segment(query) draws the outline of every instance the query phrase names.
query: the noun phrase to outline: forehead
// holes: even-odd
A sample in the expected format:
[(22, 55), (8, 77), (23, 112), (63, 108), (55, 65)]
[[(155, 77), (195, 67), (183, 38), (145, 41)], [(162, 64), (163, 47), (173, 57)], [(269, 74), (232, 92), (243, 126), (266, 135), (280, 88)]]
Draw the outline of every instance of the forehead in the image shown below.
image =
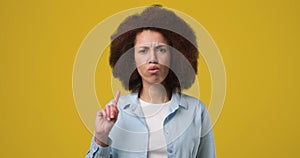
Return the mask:
[(135, 45), (147, 45), (155, 43), (160, 44), (167, 44), (167, 41), (163, 35), (159, 32), (151, 30), (143, 30), (143, 31), (137, 34), (136, 36)]

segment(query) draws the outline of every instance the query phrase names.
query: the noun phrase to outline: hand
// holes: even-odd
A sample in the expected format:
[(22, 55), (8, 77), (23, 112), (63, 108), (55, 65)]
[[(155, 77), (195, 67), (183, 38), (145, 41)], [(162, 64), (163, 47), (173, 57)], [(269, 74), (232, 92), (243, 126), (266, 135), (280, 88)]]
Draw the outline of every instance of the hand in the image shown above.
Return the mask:
[(117, 120), (119, 111), (118, 110), (117, 105), (120, 95), (120, 91), (117, 91), (116, 95), (112, 104), (107, 106), (101, 110), (97, 112), (95, 123), (95, 131), (96, 143), (102, 146), (107, 146), (107, 142), (109, 133), (112, 128), (114, 124)]

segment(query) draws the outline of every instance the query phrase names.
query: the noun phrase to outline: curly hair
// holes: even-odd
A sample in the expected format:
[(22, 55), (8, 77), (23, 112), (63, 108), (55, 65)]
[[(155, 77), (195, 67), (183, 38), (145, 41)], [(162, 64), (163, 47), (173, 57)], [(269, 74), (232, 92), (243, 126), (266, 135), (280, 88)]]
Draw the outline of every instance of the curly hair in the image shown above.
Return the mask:
[(173, 12), (157, 5), (154, 6), (151, 6), (145, 9), (142, 13), (129, 16), (120, 24), (115, 33), (111, 36), (110, 57), (109, 61), (112, 68), (114, 77), (119, 78), (121, 81), (125, 89), (133, 92), (137, 92), (142, 89), (142, 80), (134, 63), (134, 46), (137, 34), (138, 34), (145, 30), (152, 30), (161, 33), (166, 40), (171, 48), (171, 60), (169, 73), (162, 83), (168, 91), (181, 91), (181, 89), (187, 89), (192, 85), (195, 79), (195, 75), (197, 72), (197, 62), (199, 54), (195, 35), (190, 26)]

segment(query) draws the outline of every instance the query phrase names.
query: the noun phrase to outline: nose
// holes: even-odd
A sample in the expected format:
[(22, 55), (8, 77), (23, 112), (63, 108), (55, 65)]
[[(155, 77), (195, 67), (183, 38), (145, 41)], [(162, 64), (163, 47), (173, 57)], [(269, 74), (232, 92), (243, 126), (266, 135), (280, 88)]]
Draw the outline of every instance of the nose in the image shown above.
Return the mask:
[(156, 52), (152, 49), (151, 50), (149, 54), (149, 63), (151, 63), (158, 64), (158, 60)]

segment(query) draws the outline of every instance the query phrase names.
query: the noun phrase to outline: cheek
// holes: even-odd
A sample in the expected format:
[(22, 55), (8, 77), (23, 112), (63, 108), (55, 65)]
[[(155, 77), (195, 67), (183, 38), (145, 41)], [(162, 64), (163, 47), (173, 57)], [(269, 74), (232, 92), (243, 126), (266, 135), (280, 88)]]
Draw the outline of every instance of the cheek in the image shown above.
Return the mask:
[(163, 69), (163, 75), (165, 78), (168, 74), (170, 69), (168, 68), (170, 67), (164, 66)]
[(137, 68), (138, 68), (146, 63), (147, 59), (146, 56), (136, 55), (135, 55), (134, 59), (135, 57), (135, 63)]
[(147, 69), (145, 65), (141, 65), (137, 67), (137, 71), (140, 76), (143, 77), (145, 76)]
[(170, 55), (165, 55), (167, 56), (162, 56), (159, 61), (160, 64), (168, 67), (170, 66), (170, 60), (171, 62)]

